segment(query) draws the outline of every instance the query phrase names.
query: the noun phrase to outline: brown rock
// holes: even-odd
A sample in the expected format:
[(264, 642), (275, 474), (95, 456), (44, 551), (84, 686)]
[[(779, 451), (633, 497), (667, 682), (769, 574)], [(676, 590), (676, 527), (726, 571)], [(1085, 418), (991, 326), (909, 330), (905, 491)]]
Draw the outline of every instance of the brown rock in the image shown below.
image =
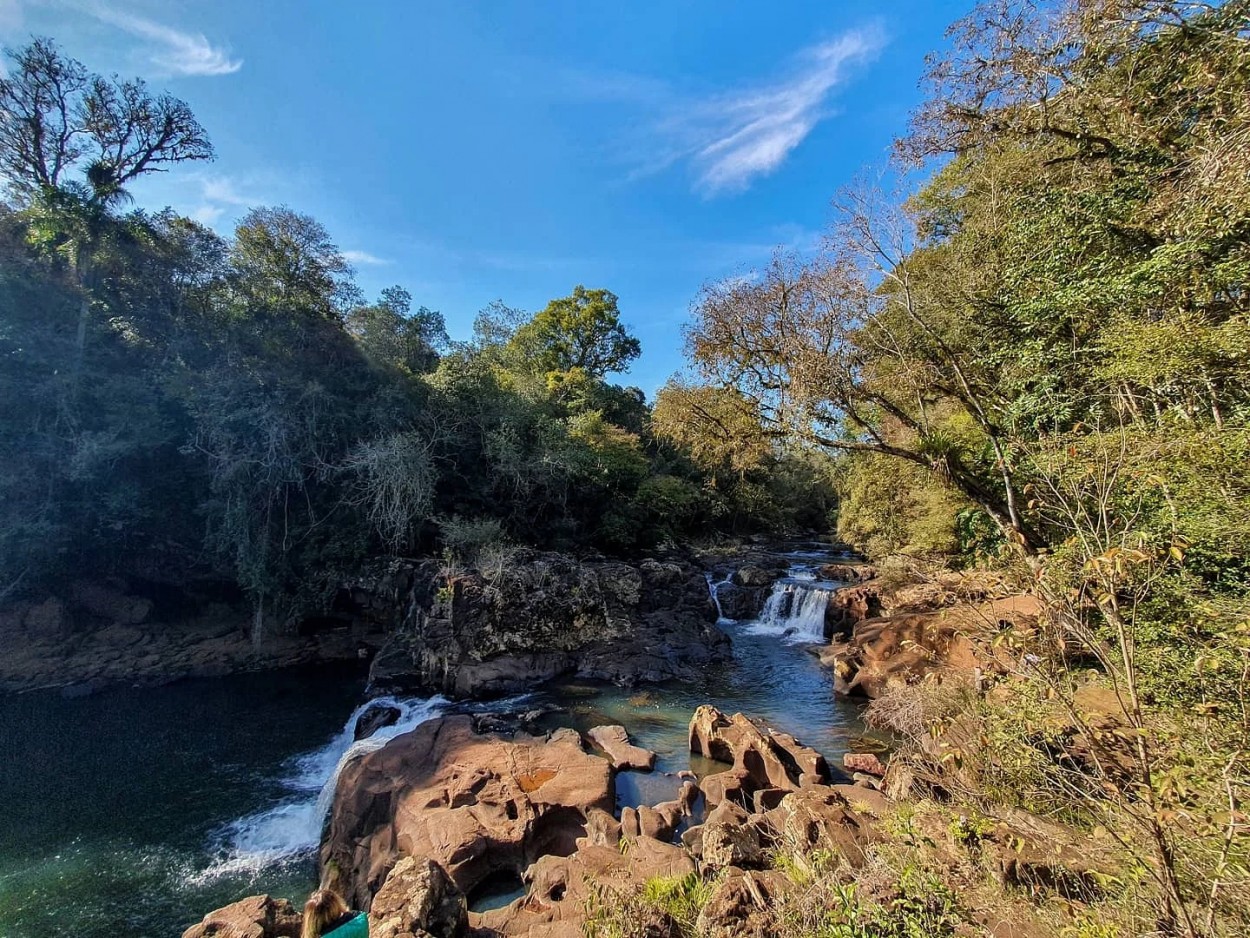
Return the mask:
[(1042, 607), (1035, 596), (1023, 594), (976, 605), (962, 604), (932, 611), (900, 613), (858, 622), (849, 640), (831, 645), (821, 658), (839, 668), (838, 690), (877, 698), (892, 687), (902, 686), (932, 672), (957, 673), (967, 680), (977, 680), (980, 671), (1006, 668), (1011, 662), (998, 660), (1003, 651), (994, 649), (987, 639), (1008, 624), (1022, 633), (1034, 628)]
[(756, 865), (764, 858), (758, 830), (747, 824), (709, 822), (703, 825), (702, 838), (702, 859), (705, 865), (713, 869), (725, 869), (732, 866), (743, 868)]
[(638, 814), (641, 835), (670, 843), (683, 815), (680, 803), (675, 800), (659, 804), (653, 807), (643, 806), (639, 807)]
[(755, 790), (768, 788), (792, 791), (809, 784), (827, 784), (831, 774), (824, 757), (814, 750), (801, 744), (788, 734), (763, 731), (742, 714), (727, 717), (714, 707), (704, 705), (697, 709), (691, 721), (689, 738), (691, 751), (734, 766), (729, 772), (704, 777), (701, 787), (709, 804), (714, 805), (723, 800), (731, 799), (746, 805)]
[(840, 854), (855, 868), (863, 864), (866, 847), (881, 838), (872, 824), (852, 810), (844, 796), (827, 787), (815, 787), (793, 792), (786, 796), (777, 807), (762, 816), (763, 823), (790, 847), (805, 851), (818, 848)]
[(877, 755), (872, 753), (846, 753), (843, 758), (843, 763), (845, 768), (854, 772), (861, 772), (881, 778), (885, 776), (886, 768)]
[(776, 871), (732, 871), (729, 875), (720, 883), (699, 915), (696, 927), (699, 935), (705, 938), (775, 938), (774, 920), (767, 912), (768, 907), (789, 885), (784, 876)]
[(530, 886), (527, 895), (505, 908), (471, 916), (471, 923), (482, 933), (513, 938), (580, 938), (588, 905), (593, 897), (629, 896), (651, 878), (684, 876), (695, 872), (694, 862), (682, 847), (645, 837), (629, 841), (627, 848), (586, 846), (570, 857), (543, 856), (528, 871)]
[(322, 856), (323, 868), (336, 863), (349, 886), (348, 899), (359, 908), (368, 908), (389, 871), (404, 856), (435, 860), (465, 894), (494, 871), (521, 873), (541, 855), (570, 855), (585, 832), (590, 809), (611, 810), (614, 801), (610, 765), (586, 753), (570, 734), (547, 739), (521, 736), (511, 740), (473, 734), (468, 716), (450, 716), (429, 721), (344, 767), (340, 775)]
[(651, 771), (654, 767), (657, 758), (656, 753), (630, 743), (628, 735), (623, 725), (596, 726), (587, 732), (588, 738), (608, 755), (614, 769)]
[(275, 899), (266, 895), (257, 895), (239, 901), (210, 913), (198, 924), (184, 930), (182, 938), (297, 938), (301, 926), (302, 916), (287, 899)]
[(399, 938), (406, 935), (429, 935), (433, 938), (459, 938), (467, 928), (468, 920), (466, 898), (440, 866), (432, 861), (405, 857), (397, 863), (374, 898), (369, 916), (371, 938)]

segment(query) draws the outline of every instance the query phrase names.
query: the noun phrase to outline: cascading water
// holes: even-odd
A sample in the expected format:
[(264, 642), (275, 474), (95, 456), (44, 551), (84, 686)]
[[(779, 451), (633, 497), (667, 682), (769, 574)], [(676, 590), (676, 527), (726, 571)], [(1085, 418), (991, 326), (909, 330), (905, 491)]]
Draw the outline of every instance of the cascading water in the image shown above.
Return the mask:
[[(330, 809), (339, 774), (349, 761), (383, 746), (390, 740), (438, 714), (448, 703), (443, 697), (421, 699), (375, 698), (360, 705), (350, 715), (341, 731), (325, 746), (292, 760), (292, 772), (282, 783), (292, 794), (273, 807), (238, 819), (225, 826), (219, 833), (219, 859), (196, 877), (205, 880), (225, 875), (258, 872), (269, 866), (305, 856), (318, 847), (324, 823)], [(354, 741), (355, 724), (367, 708), (385, 704), (399, 710), (400, 716), (393, 725), (381, 728), (365, 739)]]
[(827, 606), (834, 589), (816, 585), (813, 581), (795, 580), (779, 580), (774, 585), (772, 592), (766, 601), (758, 622), (760, 629), (785, 634), (797, 641), (810, 642), (822, 642), (825, 638), (825, 619)]
[(732, 573), (726, 574), (723, 580), (713, 581), (713, 574), (708, 571), (705, 576), (711, 598), (715, 606), (718, 623), (726, 623), (735, 621), (725, 616), (719, 596), (719, 588), (724, 585), (729, 584), (732, 580)]

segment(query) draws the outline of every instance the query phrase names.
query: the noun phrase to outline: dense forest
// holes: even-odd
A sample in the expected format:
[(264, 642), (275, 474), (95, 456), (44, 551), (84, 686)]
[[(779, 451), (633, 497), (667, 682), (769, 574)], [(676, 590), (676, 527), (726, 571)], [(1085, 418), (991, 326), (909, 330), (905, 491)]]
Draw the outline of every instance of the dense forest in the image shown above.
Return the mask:
[(627, 553), (697, 534), (825, 527), (832, 499), (827, 460), (801, 447), (765, 452), (747, 466), (732, 456), (698, 462), (654, 434), (643, 393), (611, 383), (641, 354), (608, 290), (579, 287), (532, 315), (497, 302), (478, 313), (470, 339), (449, 341), (441, 314), (421, 306), (399, 285), (370, 303), (353, 282), (353, 271), (322, 224), (288, 207), (261, 207), (246, 214), (230, 238), (167, 210), (153, 213), (133, 208), (125, 186), (142, 175), (214, 156), (207, 134), (184, 102), (149, 91), (141, 82), (99, 77), (43, 39), (9, 53), (9, 77), (0, 81), (0, 161), (11, 191), (0, 215), (1, 398), (0, 596), (33, 595), (67, 574), (133, 575), (175, 584), (206, 575), (231, 580), (249, 596), (258, 622), (281, 628), (322, 602), (337, 579), (378, 554), (449, 551), (470, 563), (483, 548), (514, 544)]

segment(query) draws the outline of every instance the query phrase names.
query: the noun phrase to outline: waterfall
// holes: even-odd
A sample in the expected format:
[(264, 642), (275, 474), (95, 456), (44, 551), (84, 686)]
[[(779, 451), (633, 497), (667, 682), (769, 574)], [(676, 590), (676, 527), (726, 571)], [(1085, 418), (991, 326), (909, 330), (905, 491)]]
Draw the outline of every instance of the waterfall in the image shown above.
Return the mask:
[[(319, 846), (323, 827), (330, 810), (339, 774), (348, 762), (364, 754), (381, 748), (389, 741), (437, 715), (448, 703), (438, 696), (424, 699), (376, 698), (359, 705), (348, 718), (342, 730), (324, 746), (297, 758), (290, 763), (290, 774), (279, 782), (286, 793), (278, 803), (269, 808), (232, 821), (217, 832), (218, 860), (194, 878), (204, 882), (228, 874), (257, 873), (271, 865), (307, 856)], [(379, 729), (365, 740), (354, 741), (355, 724), (367, 708), (377, 705), (390, 705), (401, 711), (396, 724)]]
[(724, 585), (729, 584), (732, 580), (732, 573), (727, 573), (723, 579), (719, 581), (714, 581), (712, 573), (708, 572), (705, 576), (711, 598), (715, 606), (718, 624), (735, 621), (725, 616), (723, 610), (719, 596), (719, 588)]
[(823, 642), (825, 638), (825, 616), (828, 602), (834, 590), (824, 585), (817, 585), (806, 579), (788, 578), (776, 581), (753, 631), (771, 634), (787, 635), (797, 642)]

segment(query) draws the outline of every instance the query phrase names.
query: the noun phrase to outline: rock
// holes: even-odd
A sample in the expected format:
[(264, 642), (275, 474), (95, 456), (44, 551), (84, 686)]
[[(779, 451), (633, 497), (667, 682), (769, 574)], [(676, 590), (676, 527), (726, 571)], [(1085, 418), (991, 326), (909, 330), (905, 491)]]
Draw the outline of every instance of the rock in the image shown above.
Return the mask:
[(861, 772), (856, 772), (851, 776), (855, 785), (877, 790), (881, 790), (882, 780), (880, 777)]
[(732, 582), (735, 586), (750, 588), (769, 588), (778, 579), (785, 576), (787, 571), (782, 567), (771, 567), (767, 568), (754, 566), (744, 566), (735, 571), (732, 578)]
[(757, 829), (746, 824), (713, 822), (709, 821), (703, 825), (702, 840), (702, 859), (705, 865), (713, 869), (725, 869), (732, 866), (741, 868), (759, 864), (763, 857), (763, 851)]
[(183, 932), (182, 938), (297, 938), (301, 929), (302, 916), (287, 899), (275, 899), (265, 894), (249, 897), (210, 913), (198, 924), (192, 926)]
[(843, 759), (844, 767), (853, 772), (861, 772), (881, 778), (885, 777), (886, 767), (875, 753), (845, 753)]
[(638, 810), (631, 806), (625, 806), (621, 812), (621, 836), (625, 838), (637, 838), (641, 836), (641, 822)]
[(400, 938), (411, 935), (428, 935), (432, 938), (459, 938), (468, 927), (467, 905), (465, 895), (450, 879), (442, 868), (432, 861), (405, 857), (391, 870), (373, 901), (369, 916), (371, 938)]
[(677, 799), (681, 814), (688, 817), (693, 815), (701, 792), (697, 784), (687, 779), (682, 785)]
[(622, 823), (614, 818), (610, 813), (598, 808), (590, 808), (586, 816), (586, 835), (577, 842), (578, 849), (586, 845), (607, 846), (618, 846), (623, 833)]
[(809, 851), (817, 848), (835, 853), (845, 858), (852, 867), (860, 867), (864, 862), (866, 846), (881, 839), (871, 822), (859, 816), (842, 795), (828, 787), (821, 786), (802, 789), (788, 794), (777, 807), (758, 818), (762, 826), (792, 850)]
[(373, 735), (377, 730), (396, 724), (403, 713), (399, 708), (392, 705), (375, 702), (367, 707), (358, 717), (353, 730), (353, 739), (359, 741)]
[(483, 934), (508, 938), (557, 938), (577, 938), (582, 935), (587, 908), (592, 896), (628, 895), (641, 888), (649, 879), (687, 876), (695, 872), (693, 860), (683, 848), (646, 837), (629, 841), (627, 848), (587, 845), (569, 857), (543, 856), (527, 873), (530, 885), (526, 896), (504, 908), (472, 916), (472, 924)]
[(676, 800), (659, 804), (653, 807), (642, 806), (637, 809), (641, 835), (670, 843), (683, 816), (680, 805)]
[(655, 753), (630, 743), (628, 735), (623, 726), (596, 726), (587, 732), (588, 738), (608, 755), (614, 769), (651, 771), (654, 767), (657, 758)]
[(736, 620), (746, 620), (758, 617), (762, 610), (770, 590), (768, 585), (755, 588), (742, 586), (732, 582), (720, 584), (717, 589), (717, 599), (719, 600), (722, 614), (728, 618)]
[[(395, 618), (404, 622), (374, 661), (369, 681), (374, 689), (422, 689), (461, 698), (492, 696), (525, 690), (559, 675), (569, 674), (624, 683), (694, 677), (709, 663), (729, 656), (729, 639), (714, 625), (714, 612), (701, 571), (689, 563), (645, 560), (635, 565), (605, 560), (578, 561), (560, 554), (518, 550), (514, 561), (488, 579), (477, 571), (444, 580), (426, 566), (412, 576), (411, 596), (394, 596)], [(415, 605), (406, 617), (398, 611)]]
[(769, 906), (789, 885), (784, 876), (777, 871), (749, 871), (733, 870), (716, 888), (700, 913), (696, 925), (696, 932), (704, 938), (775, 938), (775, 920), (767, 911)]
[(728, 718), (714, 707), (704, 705), (697, 709), (691, 721), (689, 737), (691, 751), (734, 766), (729, 772), (704, 777), (701, 787), (710, 806), (727, 799), (746, 805), (753, 792), (760, 789), (796, 790), (806, 784), (827, 784), (832, 777), (826, 761), (817, 751), (801, 744), (788, 734), (762, 731), (741, 713)]
[(153, 605), (150, 599), (128, 596), (121, 588), (107, 584), (81, 581), (74, 584), (71, 590), (71, 600), (77, 607), (111, 622), (130, 625), (142, 623), (150, 613)]
[(831, 645), (821, 661), (831, 661), (839, 671), (839, 691), (877, 698), (893, 687), (903, 686), (931, 673), (961, 674), (965, 680), (977, 680), (977, 675), (988, 670), (1005, 670), (1014, 664), (996, 657), (1008, 652), (994, 649), (988, 639), (1008, 624), (1023, 634), (1035, 628), (1042, 605), (1035, 596), (1022, 594), (978, 605), (959, 605), (928, 612), (897, 613), (887, 617), (867, 619), (856, 624), (849, 640)]
[(818, 570), (820, 578), (833, 581), (848, 583), (862, 583), (874, 579), (878, 576), (878, 569), (870, 564), (851, 562), (835, 562), (822, 565)]
[(590, 809), (611, 810), (614, 801), (611, 768), (604, 760), (583, 752), (577, 733), (555, 734), (549, 739), (519, 735), (510, 740), (473, 734), (468, 716), (458, 715), (434, 719), (345, 765), (341, 770), (322, 854), (323, 870), (333, 864), (342, 870), (349, 900), (358, 908), (368, 908), (390, 870), (406, 855), (436, 861), (465, 894), (495, 871), (519, 875), (541, 855), (570, 855), (585, 832)]

